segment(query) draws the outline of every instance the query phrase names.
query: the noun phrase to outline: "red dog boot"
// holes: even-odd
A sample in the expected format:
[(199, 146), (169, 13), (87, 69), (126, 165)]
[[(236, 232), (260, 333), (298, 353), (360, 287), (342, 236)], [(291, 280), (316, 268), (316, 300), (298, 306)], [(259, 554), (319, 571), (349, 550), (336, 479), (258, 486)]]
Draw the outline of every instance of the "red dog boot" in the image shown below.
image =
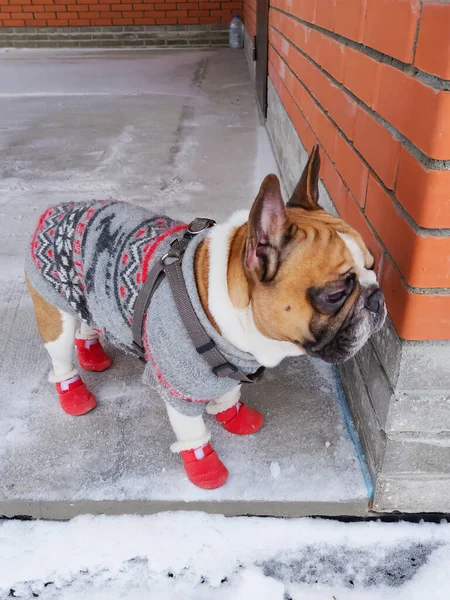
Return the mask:
[(226, 481), (228, 477), (228, 471), (219, 458), (217, 454), (209, 443), (197, 448), (198, 449), (182, 451), (181, 455), (184, 465), (185, 470), (188, 476), (189, 480), (197, 486), (204, 489), (214, 489), (223, 485)]
[(58, 393), (61, 406), (65, 412), (73, 416), (80, 416), (90, 411), (96, 407), (96, 400), (94, 395), (89, 391), (79, 375), (78, 374), (73, 377), (64, 381), (56, 383), (56, 388)]
[(86, 370), (99, 372), (105, 370), (111, 366), (112, 362), (111, 358), (105, 352), (98, 338), (92, 338), (90, 339), (76, 339), (75, 341), (79, 363), (82, 368)]
[(215, 415), (217, 419), (228, 432), (240, 435), (246, 435), (255, 433), (261, 428), (264, 422), (264, 416), (256, 410), (250, 408), (245, 404), (240, 401), (238, 401), (235, 405), (228, 409)]

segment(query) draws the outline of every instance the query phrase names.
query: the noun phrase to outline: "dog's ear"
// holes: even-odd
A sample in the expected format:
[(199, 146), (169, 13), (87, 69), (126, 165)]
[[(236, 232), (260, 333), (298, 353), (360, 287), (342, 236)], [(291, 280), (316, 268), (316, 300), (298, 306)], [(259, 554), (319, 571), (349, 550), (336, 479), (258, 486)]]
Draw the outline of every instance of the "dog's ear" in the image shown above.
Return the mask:
[(320, 162), (319, 145), (315, 144), (299, 181), (290, 199), (286, 206), (297, 208), (302, 208), (306, 210), (320, 210), (321, 208), (318, 203), (319, 197), (319, 191), (318, 187), (319, 179)]
[(248, 231), (245, 260), (247, 269), (255, 273), (259, 281), (269, 282), (274, 278), (278, 270), (282, 250), (295, 233), (296, 226), (290, 223), (282, 196), (279, 181), (277, 175), (271, 174), (265, 178), (250, 212), (248, 224)]

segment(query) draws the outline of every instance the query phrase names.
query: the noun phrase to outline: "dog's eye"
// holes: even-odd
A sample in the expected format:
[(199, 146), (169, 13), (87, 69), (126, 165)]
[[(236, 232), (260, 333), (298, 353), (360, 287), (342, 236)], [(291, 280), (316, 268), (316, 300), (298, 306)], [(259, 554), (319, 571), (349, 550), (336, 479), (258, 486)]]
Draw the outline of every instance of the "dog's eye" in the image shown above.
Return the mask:
[(314, 307), (323, 314), (334, 314), (341, 308), (348, 297), (354, 289), (356, 280), (356, 275), (352, 273), (347, 276), (345, 280), (326, 288), (312, 288), (308, 291), (308, 295)]
[(331, 304), (336, 304), (338, 303), (346, 297), (348, 293), (346, 289), (339, 292), (334, 293), (326, 296), (326, 301)]

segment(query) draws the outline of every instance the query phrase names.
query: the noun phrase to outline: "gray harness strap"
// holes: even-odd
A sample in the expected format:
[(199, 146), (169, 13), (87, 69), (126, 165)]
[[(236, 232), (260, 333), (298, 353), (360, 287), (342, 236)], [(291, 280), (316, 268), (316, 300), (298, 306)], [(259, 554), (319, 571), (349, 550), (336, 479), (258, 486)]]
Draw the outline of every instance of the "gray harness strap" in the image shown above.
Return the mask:
[(226, 360), (202, 326), (193, 307), (188, 294), (182, 272), (181, 264), (183, 255), (190, 240), (197, 234), (214, 225), (214, 221), (206, 219), (196, 219), (189, 226), (183, 238), (174, 241), (169, 252), (158, 261), (151, 270), (136, 300), (133, 317), (132, 330), (134, 347), (141, 359), (145, 358), (145, 351), (142, 341), (142, 332), (145, 313), (151, 301), (153, 294), (164, 277), (167, 276), (171, 291), (181, 318), (197, 352), (210, 364), (213, 373), (218, 377), (227, 377), (242, 383), (253, 383), (260, 380), (264, 373), (264, 367), (260, 367), (255, 373), (246, 375), (240, 371), (237, 367)]

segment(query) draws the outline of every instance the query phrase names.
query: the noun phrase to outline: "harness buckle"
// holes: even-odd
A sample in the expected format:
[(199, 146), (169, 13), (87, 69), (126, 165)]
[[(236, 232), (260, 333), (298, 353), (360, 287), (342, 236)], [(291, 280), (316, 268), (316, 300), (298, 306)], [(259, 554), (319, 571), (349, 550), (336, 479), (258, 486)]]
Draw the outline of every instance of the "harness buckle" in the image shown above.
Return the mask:
[[(238, 369), (232, 364), (228, 362), (226, 362), (222, 364), (212, 368), (212, 372), (218, 377), (229, 377), (230, 370), (233, 374), (234, 373), (238, 372)], [(224, 372), (226, 369), (227, 373)]]

